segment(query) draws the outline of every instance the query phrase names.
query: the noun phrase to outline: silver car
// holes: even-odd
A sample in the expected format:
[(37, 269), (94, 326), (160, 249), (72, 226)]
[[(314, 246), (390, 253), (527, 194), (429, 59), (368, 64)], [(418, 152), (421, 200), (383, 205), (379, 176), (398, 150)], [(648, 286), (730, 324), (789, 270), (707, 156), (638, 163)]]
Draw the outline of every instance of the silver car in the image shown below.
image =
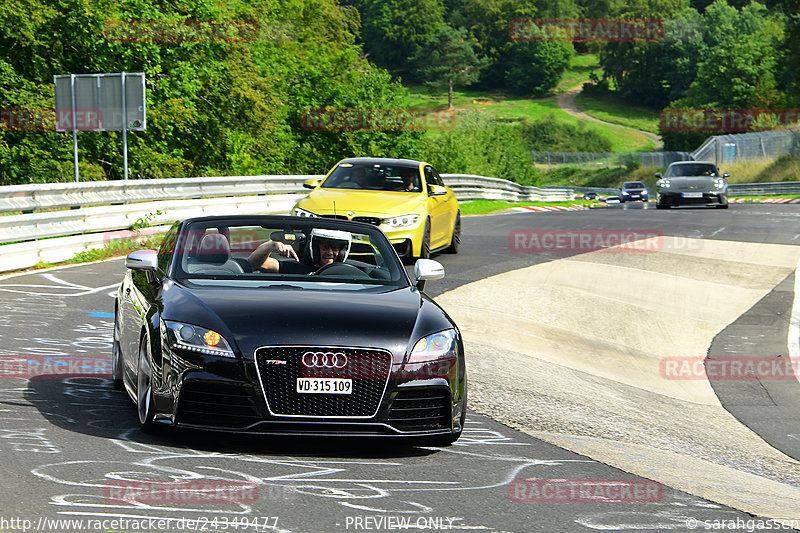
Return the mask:
[(728, 207), (727, 180), (729, 173), (720, 174), (715, 164), (708, 162), (687, 161), (671, 163), (668, 167), (665, 174), (656, 173), (657, 183), (657, 209), (665, 209), (680, 205), (710, 205), (724, 209)]

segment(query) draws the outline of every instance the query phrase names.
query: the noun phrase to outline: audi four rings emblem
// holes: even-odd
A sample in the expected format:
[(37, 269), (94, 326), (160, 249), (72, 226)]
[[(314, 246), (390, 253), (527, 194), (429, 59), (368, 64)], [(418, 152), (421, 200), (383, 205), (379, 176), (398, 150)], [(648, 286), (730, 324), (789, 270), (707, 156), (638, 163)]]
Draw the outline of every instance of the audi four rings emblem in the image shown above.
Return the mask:
[(344, 368), (347, 364), (347, 358), (342, 352), (305, 352), (302, 357), (302, 362), (306, 367), (315, 368)]

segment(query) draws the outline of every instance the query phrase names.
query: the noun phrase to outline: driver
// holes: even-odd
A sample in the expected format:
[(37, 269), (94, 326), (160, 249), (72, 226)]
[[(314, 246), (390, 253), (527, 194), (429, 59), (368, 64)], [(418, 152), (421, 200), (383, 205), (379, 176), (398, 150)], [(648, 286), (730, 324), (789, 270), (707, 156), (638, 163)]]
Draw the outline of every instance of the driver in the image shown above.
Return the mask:
[[(274, 272), (296, 274), (309, 274), (324, 266), (337, 262), (344, 262), (348, 255), (352, 238), (350, 232), (318, 228), (313, 228), (310, 236), (307, 256), (301, 261), (291, 246), (281, 242), (269, 240), (262, 244), (249, 256), (248, 261), (254, 268), (264, 272)], [(280, 261), (270, 256), (273, 251), (284, 257), (293, 257), (295, 262), (287, 261)]]

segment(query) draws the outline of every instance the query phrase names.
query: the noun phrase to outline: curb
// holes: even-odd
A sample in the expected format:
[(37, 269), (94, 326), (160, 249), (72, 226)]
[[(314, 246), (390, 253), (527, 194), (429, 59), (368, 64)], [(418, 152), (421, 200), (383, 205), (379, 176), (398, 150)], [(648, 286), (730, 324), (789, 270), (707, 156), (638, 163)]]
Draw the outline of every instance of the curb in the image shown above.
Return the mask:
[(800, 198), (777, 198), (759, 199), (737, 198), (729, 198), (729, 203), (766, 203), (789, 204), (800, 204)]

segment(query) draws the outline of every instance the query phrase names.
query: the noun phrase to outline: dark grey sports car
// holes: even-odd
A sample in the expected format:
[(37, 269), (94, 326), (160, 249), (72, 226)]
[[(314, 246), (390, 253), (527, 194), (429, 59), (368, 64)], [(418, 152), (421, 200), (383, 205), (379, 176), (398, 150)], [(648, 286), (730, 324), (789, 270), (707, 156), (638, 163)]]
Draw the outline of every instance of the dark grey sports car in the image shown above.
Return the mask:
[(318, 218), (259, 216), (189, 218), (172, 226), (158, 251), (135, 251), (126, 258), (127, 271), (118, 292), (115, 310), (113, 376), (116, 387), (125, 389), (137, 405), (140, 425), (147, 431), (159, 425), (210, 430), (271, 434), (413, 437), (415, 443), (449, 445), (461, 435), (466, 411), (466, 372), (462, 339), (456, 324), (423, 291), (426, 280), (441, 278), (445, 269), (436, 261), (420, 259), (415, 266), (415, 282), (410, 280), (394, 248), (380, 229), (371, 224)]
[(727, 181), (728, 173), (720, 174), (717, 168), (712, 162), (688, 161), (686, 162), (676, 162), (669, 165), (664, 175), (656, 173), (658, 191), (657, 192), (657, 209), (664, 209), (680, 205), (713, 205), (719, 208), (728, 208)]

